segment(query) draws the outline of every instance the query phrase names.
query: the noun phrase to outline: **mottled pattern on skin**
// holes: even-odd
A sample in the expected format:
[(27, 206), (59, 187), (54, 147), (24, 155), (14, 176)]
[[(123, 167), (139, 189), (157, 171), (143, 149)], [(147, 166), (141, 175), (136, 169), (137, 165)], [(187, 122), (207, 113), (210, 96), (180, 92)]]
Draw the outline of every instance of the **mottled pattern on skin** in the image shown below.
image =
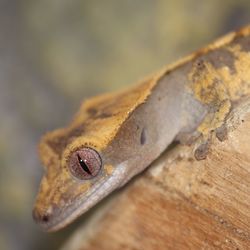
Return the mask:
[[(250, 70), (249, 72), (250, 64), (250, 44), (246, 52), (246, 45), (243, 50), (240, 43), (231, 45), (225, 46), (224, 51), (224, 57), (216, 57), (217, 61), (214, 61), (214, 57), (210, 57), (199, 59), (193, 63), (193, 67), (189, 76), (191, 90), (199, 101), (210, 107), (210, 111), (205, 118), (202, 124), (198, 127), (198, 131), (204, 136), (207, 137), (211, 131), (215, 130), (222, 126), (226, 116), (230, 111), (232, 103), (236, 101), (240, 98), (250, 93)], [(246, 44), (247, 40), (249, 44), (250, 38), (243, 40)], [(226, 57), (230, 63), (225, 62)], [(225, 51), (227, 51), (227, 55), (225, 58)]]
[[(72, 122), (68, 127), (56, 130), (45, 135), (42, 139), (39, 148), (42, 161), (45, 167), (46, 172), (42, 180), (34, 209), (34, 218), (41, 224), (45, 224), (52, 215), (54, 223), (50, 225), (45, 230), (55, 230), (64, 226), (80, 215), (80, 211), (71, 218), (70, 216), (76, 208), (82, 206), (83, 199), (87, 196), (93, 206), (102, 197), (88, 196), (100, 184), (104, 185), (106, 179), (113, 177), (114, 173), (119, 174), (126, 170), (126, 165), (117, 172), (117, 166), (111, 164), (110, 159), (105, 159), (105, 164), (98, 176), (93, 179), (81, 181), (72, 176), (68, 168), (68, 160), (73, 151), (83, 147), (91, 147), (102, 154), (111, 142), (116, 139), (118, 132), (135, 110), (146, 102), (162, 78), (184, 65), (190, 65), (190, 71), (188, 77), (187, 88), (182, 90), (195, 97), (202, 104), (207, 107), (208, 112), (197, 130), (205, 139), (209, 138), (211, 132), (221, 127), (227, 115), (230, 111), (231, 105), (241, 97), (250, 93), (250, 56), (249, 51), (250, 25), (236, 33), (232, 33), (220, 39), (201, 50), (165, 68), (141, 82), (138, 86), (116, 93), (107, 94), (92, 98), (84, 102)], [(114, 182), (122, 180), (116, 176)], [(70, 213), (70, 207), (75, 208)], [(241, 48), (241, 42), (245, 46)], [(108, 183), (107, 188), (112, 184)]]
[(228, 93), (227, 94), (227, 89), (222, 80), (216, 69), (208, 62), (198, 61), (194, 66), (189, 76), (193, 92), (197, 99), (202, 103), (211, 107), (211, 110), (205, 118), (202, 124), (198, 127), (198, 131), (205, 136), (212, 130), (222, 125), (225, 117), (230, 110), (231, 104)]

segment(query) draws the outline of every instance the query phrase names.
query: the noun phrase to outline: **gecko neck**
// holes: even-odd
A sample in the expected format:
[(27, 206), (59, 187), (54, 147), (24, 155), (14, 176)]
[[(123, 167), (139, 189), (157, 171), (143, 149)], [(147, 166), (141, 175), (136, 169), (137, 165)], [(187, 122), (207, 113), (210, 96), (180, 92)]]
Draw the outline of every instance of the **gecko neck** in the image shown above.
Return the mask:
[(181, 68), (182, 74), (177, 70), (167, 75), (162, 77), (152, 91), (150, 95), (144, 103), (138, 107), (121, 127), (115, 139), (109, 148), (110, 154), (115, 154), (115, 161), (111, 164), (119, 166), (119, 164), (126, 162), (126, 175), (124, 179), (121, 183), (122, 187), (130, 178), (139, 173), (153, 162), (180, 134), (192, 132), (199, 124), (204, 117), (205, 109), (186, 89), (187, 82), (186, 75), (182, 70), (189, 70)]

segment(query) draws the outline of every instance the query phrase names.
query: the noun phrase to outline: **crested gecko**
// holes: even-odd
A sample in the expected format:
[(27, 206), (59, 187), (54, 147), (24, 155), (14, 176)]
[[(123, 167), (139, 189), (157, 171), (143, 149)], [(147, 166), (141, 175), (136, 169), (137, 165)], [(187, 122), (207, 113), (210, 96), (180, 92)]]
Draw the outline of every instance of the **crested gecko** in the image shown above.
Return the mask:
[(45, 173), (41, 181), (33, 212), (34, 219), (45, 231), (56, 231), (70, 223), (114, 190), (123, 186), (134, 176), (141, 172), (147, 167), (174, 141), (187, 142), (196, 139), (197, 145), (194, 155), (197, 160), (203, 160), (208, 153), (211, 136), (216, 135), (218, 139), (223, 140), (226, 136), (224, 121), (233, 105), (241, 98), (250, 94), (250, 25), (236, 32), (231, 33), (193, 54), (165, 68), (145, 79), (136, 86), (124, 91), (94, 97), (85, 101), (69, 126), (48, 133), (42, 138), (39, 148), (42, 162), (45, 167)]

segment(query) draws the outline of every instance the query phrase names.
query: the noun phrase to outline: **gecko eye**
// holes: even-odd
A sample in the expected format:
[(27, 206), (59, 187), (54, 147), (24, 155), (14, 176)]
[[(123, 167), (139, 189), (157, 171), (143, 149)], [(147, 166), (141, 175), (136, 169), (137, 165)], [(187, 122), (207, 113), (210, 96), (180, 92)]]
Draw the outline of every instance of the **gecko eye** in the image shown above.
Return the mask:
[(84, 148), (76, 151), (72, 154), (69, 160), (69, 167), (72, 174), (79, 179), (83, 180), (88, 179), (90, 179), (96, 176), (99, 172), (101, 168), (102, 164), (101, 158), (97, 151), (93, 149), (89, 148)]

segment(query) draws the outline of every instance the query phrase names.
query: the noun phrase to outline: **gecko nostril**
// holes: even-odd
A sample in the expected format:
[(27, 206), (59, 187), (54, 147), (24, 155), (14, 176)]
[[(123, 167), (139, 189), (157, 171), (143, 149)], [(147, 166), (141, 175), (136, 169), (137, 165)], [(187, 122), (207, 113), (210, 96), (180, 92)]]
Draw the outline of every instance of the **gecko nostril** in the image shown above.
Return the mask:
[(49, 221), (49, 215), (48, 214), (44, 214), (44, 216), (43, 214), (41, 218), (42, 222), (46, 222), (45, 223)]
[(43, 214), (38, 212), (36, 209), (34, 209), (32, 214), (34, 219), (37, 223), (45, 223), (49, 222), (50, 216), (51, 215), (47, 213), (43, 213)]

